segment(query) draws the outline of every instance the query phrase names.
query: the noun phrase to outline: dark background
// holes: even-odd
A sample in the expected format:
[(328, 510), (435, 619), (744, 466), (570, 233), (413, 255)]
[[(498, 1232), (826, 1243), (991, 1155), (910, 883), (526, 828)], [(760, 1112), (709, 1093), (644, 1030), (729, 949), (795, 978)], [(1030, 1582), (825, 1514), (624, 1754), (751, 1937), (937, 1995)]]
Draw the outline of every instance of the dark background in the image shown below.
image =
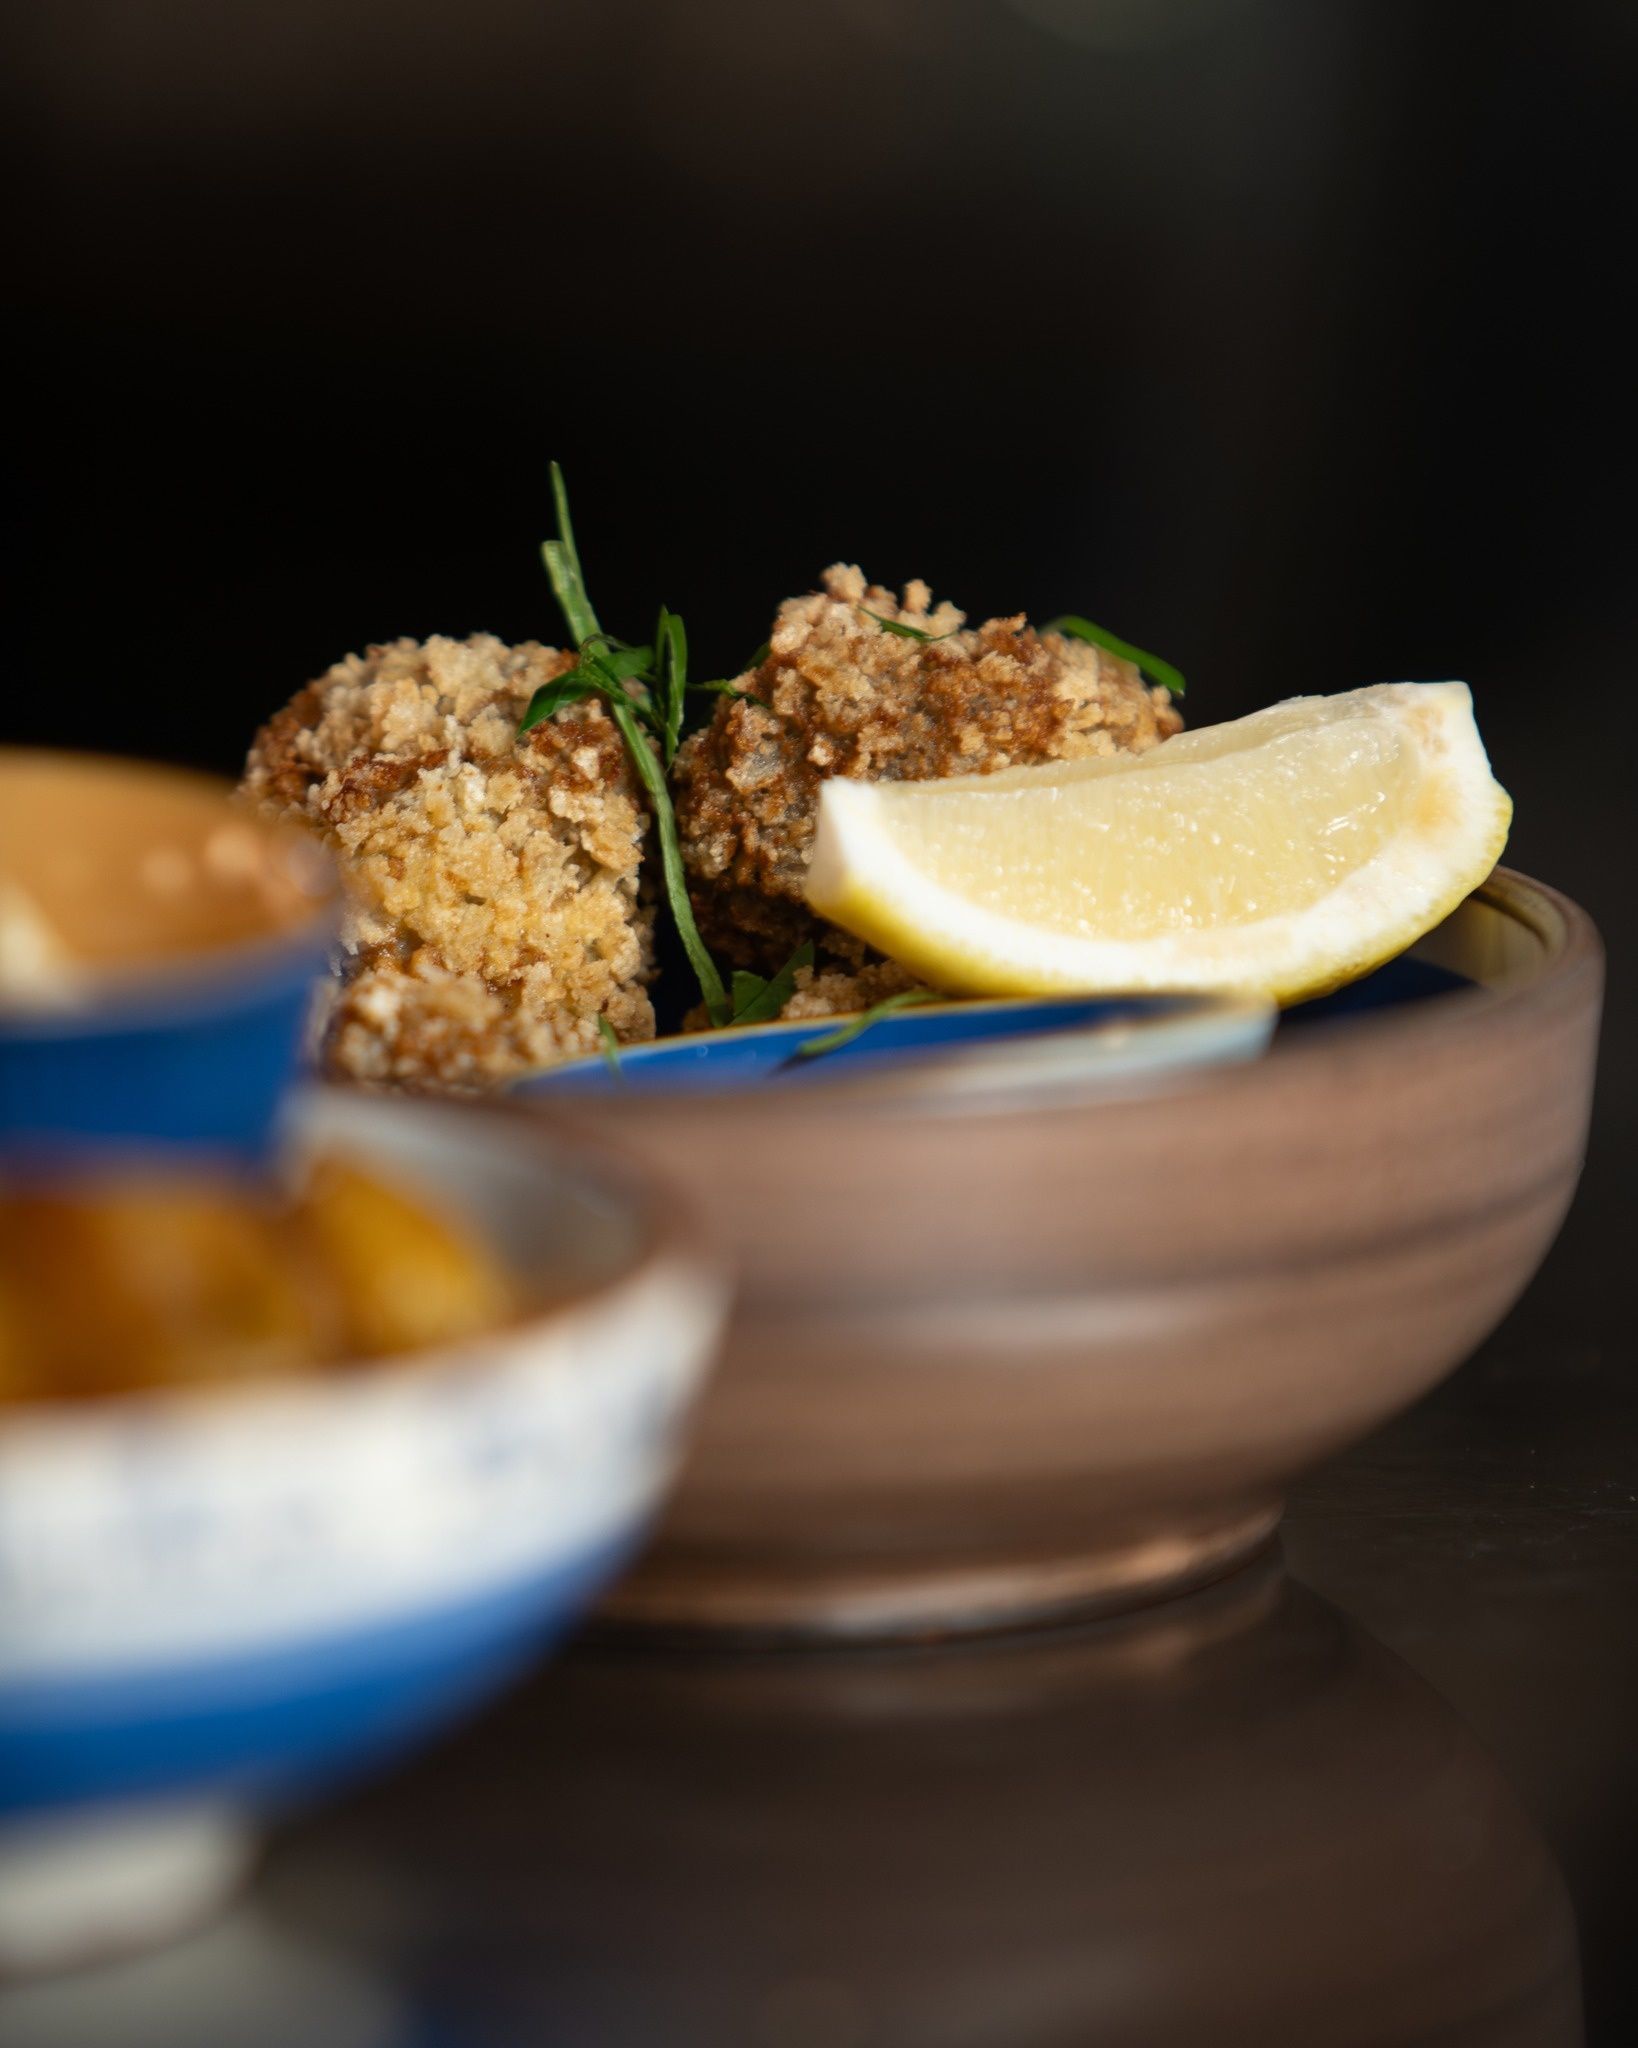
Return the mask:
[[(8, 36), (1, 110), (13, 228), (5, 329), (19, 346), (6, 435), (7, 736), (166, 754), (232, 769), (258, 719), (339, 654), (400, 633), (554, 634), (556, 617), (538, 560), (551, 455), (567, 464), (595, 597), (608, 623), (640, 631), (660, 597), (686, 613), (703, 673), (732, 668), (765, 633), (773, 603), (843, 555), (885, 581), (920, 573), (972, 612), (1084, 610), (1185, 668), (1196, 722), (1297, 692), (1400, 677), (1467, 677), (1500, 775), (1518, 799), (1512, 859), (1586, 900), (1613, 943), (1610, 1045), (1631, 1017), (1633, 709), (1633, 341), (1623, 302), (1633, 247), (1638, 11), (1632, 0), (688, 0), (261, 0), (58, 0), (23, 12)], [(1629, 1067), (1606, 1060), (1601, 1124), (1614, 1158), (1633, 1134)]]
[[(13, 237), (3, 276), (13, 360), (5, 437), (6, 735), (236, 765), (256, 720), (337, 656), (377, 638), (435, 631), (552, 637), (556, 620), (535, 547), (548, 526), (547, 460), (567, 464), (595, 600), (615, 629), (643, 629), (660, 597), (686, 612), (702, 671), (727, 668), (765, 634), (773, 603), (843, 556), (889, 582), (920, 574), (971, 612), (1084, 610), (1182, 666), (1195, 722), (1290, 694), (1400, 677), (1465, 676), (1517, 816), (1511, 859), (1586, 901), (1610, 940), (1612, 984), (1593, 1157), (1580, 1205), (1528, 1304), (1458, 1387), (1533, 1386), (1531, 1444), (1618, 1411), (1607, 1470), (1633, 1470), (1628, 1367), (1633, 1148), (1634, 346), (1623, 298), (1632, 264), (1638, 5), (1625, 0), (899, 0), (558, 0), (53, 1), (10, 28), (0, 111)], [(1587, 1785), (1553, 1829), (1586, 1901), (1595, 2011), (1611, 2009), (1622, 1941), (1607, 1885), (1630, 1852), (1631, 1776)], [(1601, 1678), (1541, 1720), (1543, 1756), (1629, 1708)]]

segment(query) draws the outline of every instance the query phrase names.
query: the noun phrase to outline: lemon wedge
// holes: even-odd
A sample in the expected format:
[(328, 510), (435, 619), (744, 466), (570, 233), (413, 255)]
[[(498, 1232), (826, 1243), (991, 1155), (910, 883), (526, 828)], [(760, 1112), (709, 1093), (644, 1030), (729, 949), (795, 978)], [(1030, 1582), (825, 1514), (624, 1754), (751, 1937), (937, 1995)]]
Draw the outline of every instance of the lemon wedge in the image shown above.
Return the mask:
[(983, 994), (1172, 989), (1241, 991), (1290, 1002), (1351, 980), (1397, 953), (1435, 925), (1490, 873), (1506, 842), (1512, 802), (1493, 778), (1464, 683), (1386, 685), (1289, 701), (1240, 720), (1184, 733), (1143, 754), (1118, 755), (917, 784), (833, 779), (823, 785), (806, 897), (815, 910), (949, 992)]

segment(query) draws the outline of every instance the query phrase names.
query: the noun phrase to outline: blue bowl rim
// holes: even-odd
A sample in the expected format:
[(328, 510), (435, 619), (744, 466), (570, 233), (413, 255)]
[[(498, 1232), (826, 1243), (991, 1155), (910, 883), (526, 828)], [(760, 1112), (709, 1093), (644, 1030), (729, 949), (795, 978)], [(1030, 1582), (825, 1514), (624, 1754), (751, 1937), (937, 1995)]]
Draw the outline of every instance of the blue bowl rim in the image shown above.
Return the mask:
[[(1499, 864), (1449, 916), (1472, 904), (1483, 906), (1528, 932), (1537, 943), (1530, 959), (1427, 1001), (1317, 1020), (1296, 1039), (1277, 1032), (1267, 1058), (1247, 1063), (1208, 1063), (1164, 1077), (1166, 1090), (1252, 1085), (1269, 1064), (1328, 1057), (1340, 1034), (1352, 1040), (1365, 1033), (1373, 1045), (1391, 1039), (1413, 1046), (1425, 1036), (1501, 1025), (1521, 1009), (1561, 1001), (1583, 975), (1603, 976), (1603, 948), (1593, 920), (1573, 898), (1517, 870)], [(650, 1091), (639, 1098), (651, 1114), (682, 1100), (713, 1100), (725, 1104), (752, 1095), (765, 1113), (786, 1118), (833, 1113), (851, 1099), (879, 1095), (868, 1074), (843, 1067), (824, 1089), (723, 1089), (711, 1097), (686, 1097), (682, 1091)], [(564, 1070), (554, 1067), (519, 1079), (502, 1098), (536, 1114), (584, 1115), (593, 1102), (565, 1091), (560, 1099), (549, 1085), (531, 1091), (530, 1082)], [(845, 1018), (811, 1020), (816, 1034)], [(1050, 1001), (1058, 998), (994, 998), (979, 1002)], [(787, 1024), (739, 1029), (790, 1029)]]
[[(1261, 1010), (1258, 999), (1193, 991), (1109, 991), (953, 999), (879, 1020), (889, 1026), (901, 1015), (916, 1016), (958, 1006), (964, 1019), (1028, 1009), (1074, 1011), (1089, 1006), (1145, 1005), (1157, 1020), (1180, 1021)], [(821, 1038), (852, 1021), (848, 1013), (805, 1019), (779, 1019), (732, 1027), (731, 1032), (674, 1032), (619, 1047), (620, 1061), (641, 1065), (683, 1047), (719, 1047), (726, 1053), (750, 1039), (793, 1036)], [(500, 1099), (548, 1101), (559, 1079), (600, 1068), (606, 1057), (601, 1050), (531, 1071), (513, 1079)], [(1044, 1023), (1040, 1029), (1043, 1036), (1077, 1027)], [(926, 1057), (937, 1057), (935, 1048), (926, 1048)]]

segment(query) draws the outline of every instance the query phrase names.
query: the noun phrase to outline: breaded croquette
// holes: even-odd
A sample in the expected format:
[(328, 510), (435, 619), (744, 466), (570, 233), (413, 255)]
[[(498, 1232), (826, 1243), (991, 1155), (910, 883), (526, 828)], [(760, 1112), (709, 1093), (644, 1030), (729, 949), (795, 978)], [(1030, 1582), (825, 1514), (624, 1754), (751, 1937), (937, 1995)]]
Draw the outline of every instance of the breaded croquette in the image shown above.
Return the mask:
[(517, 725), (535, 689), (572, 665), (573, 656), (539, 645), (479, 637), (398, 641), (340, 661), (268, 722), (252, 744), (242, 789), (262, 812), (299, 819), (335, 848), (349, 891), (339, 986), (323, 1026), (324, 1061), (333, 1073), (361, 1081), (469, 1091), (491, 1087), (552, 1060), (598, 1049), (600, 1016), (623, 1042), (651, 1038), (652, 906), (639, 881), (649, 813), (618, 728), (596, 700), (570, 704), (520, 738)]
[[(1085, 643), (1029, 627), (1021, 615), (966, 628), (963, 613), (946, 602), (934, 608), (925, 583), (908, 583), (902, 602), (848, 565), (826, 570), (820, 591), (781, 604), (764, 661), (736, 681), (742, 696), (720, 698), (711, 723), (683, 744), (674, 767), (675, 807), (696, 917), (706, 944), (734, 965), (769, 972), (807, 938), (817, 943), (818, 959), (788, 1014), (816, 1015), (859, 1007), (912, 984), (910, 976), (813, 917), (802, 897), (821, 783), (830, 776), (915, 781), (1150, 748), (1182, 727), (1166, 690), (1147, 687), (1132, 664)], [(881, 618), (912, 630), (895, 634)]]

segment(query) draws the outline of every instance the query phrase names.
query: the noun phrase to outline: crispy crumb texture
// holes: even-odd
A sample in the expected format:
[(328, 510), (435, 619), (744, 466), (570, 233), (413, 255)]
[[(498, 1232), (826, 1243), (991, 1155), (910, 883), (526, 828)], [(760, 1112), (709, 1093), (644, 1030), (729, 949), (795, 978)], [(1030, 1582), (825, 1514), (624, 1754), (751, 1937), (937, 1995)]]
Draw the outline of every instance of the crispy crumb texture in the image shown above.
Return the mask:
[(601, 1014), (624, 1042), (652, 1037), (652, 908), (639, 886), (649, 815), (618, 729), (595, 700), (569, 705), (519, 739), (516, 726), (535, 689), (573, 664), (557, 649), (478, 637), (396, 641), (339, 662), (268, 722), (250, 749), (242, 790), (263, 812), (299, 819), (335, 848), (349, 888), (341, 975), (322, 1031), (330, 1071), (359, 1081), (464, 1091), (484, 1090), (552, 1060), (598, 1049)]
[[(763, 664), (737, 680), (749, 697), (720, 699), (710, 723), (682, 745), (674, 770), (675, 805), (697, 920), (708, 946), (733, 965), (770, 972), (807, 937), (820, 949), (816, 972), (785, 1014), (821, 1016), (859, 1007), (912, 984), (907, 975), (877, 989), (878, 958), (814, 919), (803, 898), (820, 785), (827, 778), (922, 780), (1152, 747), (1182, 727), (1166, 690), (1147, 686), (1131, 664), (1088, 644), (1032, 629), (1021, 615), (966, 628), (964, 614), (913, 580), (900, 598), (866, 581), (857, 566), (837, 565), (824, 572), (821, 591), (781, 604)], [(923, 640), (886, 631), (867, 611), (939, 637)]]

